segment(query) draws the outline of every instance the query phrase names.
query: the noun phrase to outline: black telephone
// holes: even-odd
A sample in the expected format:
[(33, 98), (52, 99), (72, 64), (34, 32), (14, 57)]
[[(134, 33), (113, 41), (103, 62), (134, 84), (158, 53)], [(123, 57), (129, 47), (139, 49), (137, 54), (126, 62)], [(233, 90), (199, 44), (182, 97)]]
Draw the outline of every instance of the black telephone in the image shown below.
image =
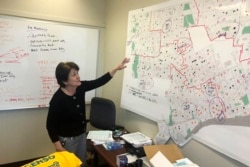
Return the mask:
[(143, 147), (140, 147), (136, 148), (132, 145), (128, 143), (127, 143), (126, 147), (125, 147), (127, 151), (128, 152), (132, 155), (136, 155), (138, 159), (139, 158), (147, 156), (146, 155)]

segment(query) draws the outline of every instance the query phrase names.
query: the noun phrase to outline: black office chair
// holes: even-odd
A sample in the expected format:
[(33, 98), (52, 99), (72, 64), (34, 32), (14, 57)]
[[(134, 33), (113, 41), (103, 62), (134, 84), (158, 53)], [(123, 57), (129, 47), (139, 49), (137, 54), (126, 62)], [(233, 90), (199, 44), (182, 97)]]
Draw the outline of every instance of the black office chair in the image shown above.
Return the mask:
[[(116, 125), (116, 109), (115, 105), (113, 101), (105, 98), (99, 97), (95, 97), (93, 98), (92, 98), (90, 106), (90, 113), (89, 120), (86, 121), (90, 123), (91, 127), (92, 126), (95, 128), (103, 130), (109, 130), (113, 131), (121, 129), (124, 129), (124, 127), (119, 125)], [(98, 166), (98, 156), (97, 154), (92, 147), (89, 146), (88, 150), (90, 153), (91, 151), (94, 156), (94, 162), (93, 166)]]
[(91, 101), (90, 112), (90, 116), (89, 121), (92, 126), (99, 129), (106, 130), (115, 130), (116, 114), (116, 108), (114, 102), (111, 100), (99, 97), (93, 97)]

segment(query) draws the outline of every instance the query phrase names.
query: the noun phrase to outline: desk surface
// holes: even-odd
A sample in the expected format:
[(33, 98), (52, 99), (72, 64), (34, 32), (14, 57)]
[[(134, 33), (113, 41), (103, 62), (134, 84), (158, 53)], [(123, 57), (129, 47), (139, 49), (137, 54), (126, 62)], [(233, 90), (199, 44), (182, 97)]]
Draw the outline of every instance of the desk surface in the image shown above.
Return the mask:
[(97, 153), (108, 163), (109, 167), (117, 167), (116, 160), (116, 156), (120, 154), (126, 153), (127, 152), (125, 148), (118, 149), (114, 150), (107, 150), (102, 146), (104, 145), (94, 145), (94, 147)]

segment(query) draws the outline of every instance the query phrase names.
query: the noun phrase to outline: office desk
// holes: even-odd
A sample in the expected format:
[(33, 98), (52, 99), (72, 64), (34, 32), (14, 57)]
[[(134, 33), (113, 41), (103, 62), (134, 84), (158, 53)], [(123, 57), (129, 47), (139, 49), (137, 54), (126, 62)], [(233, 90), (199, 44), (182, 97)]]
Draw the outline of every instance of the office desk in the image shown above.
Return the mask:
[(107, 150), (102, 146), (104, 145), (95, 145), (93, 146), (98, 155), (102, 157), (105, 160), (109, 166), (110, 167), (117, 167), (116, 160), (116, 156), (120, 154), (126, 153), (127, 152), (125, 148), (118, 149), (114, 150)]
[[(90, 141), (92, 140), (88, 140), (88, 144), (91, 148), (95, 150), (94, 163), (94, 167), (98, 167), (98, 156), (101, 157), (109, 166), (110, 167), (117, 167), (116, 158), (117, 155), (127, 153), (126, 147), (126, 143), (123, 148), (114, 150), (106, 150), (103, 145), (95, 145)], [(119, 137), (112, 137), (116, 140), (122, 139)], [(127, 130), (124, 129), (123, 132), (123, 134), (128, 133)], [(97, 153), (98, 155), (97, 157), (96, 155)]]

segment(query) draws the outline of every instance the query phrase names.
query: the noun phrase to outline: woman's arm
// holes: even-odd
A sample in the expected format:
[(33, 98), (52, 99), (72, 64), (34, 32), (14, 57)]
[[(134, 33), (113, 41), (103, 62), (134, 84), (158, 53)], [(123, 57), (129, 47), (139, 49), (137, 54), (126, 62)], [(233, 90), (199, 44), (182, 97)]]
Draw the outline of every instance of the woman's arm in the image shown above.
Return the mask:
[(95, 89), (101, 86), (102, 86), (112, 79), (112, 78), (118, 70), (122, 70), (122, 69), (126, 68), (126, 64), (131, 60), (127, 58), (126, 57), (123, 61), (112, 70), (108, 72), (102, 76), (94, 80), (84, 81), (82, 82), (82, 86), (78, 88), (80, 89), (82, 88), (83, 90), (82, 91), (84, 92)]

